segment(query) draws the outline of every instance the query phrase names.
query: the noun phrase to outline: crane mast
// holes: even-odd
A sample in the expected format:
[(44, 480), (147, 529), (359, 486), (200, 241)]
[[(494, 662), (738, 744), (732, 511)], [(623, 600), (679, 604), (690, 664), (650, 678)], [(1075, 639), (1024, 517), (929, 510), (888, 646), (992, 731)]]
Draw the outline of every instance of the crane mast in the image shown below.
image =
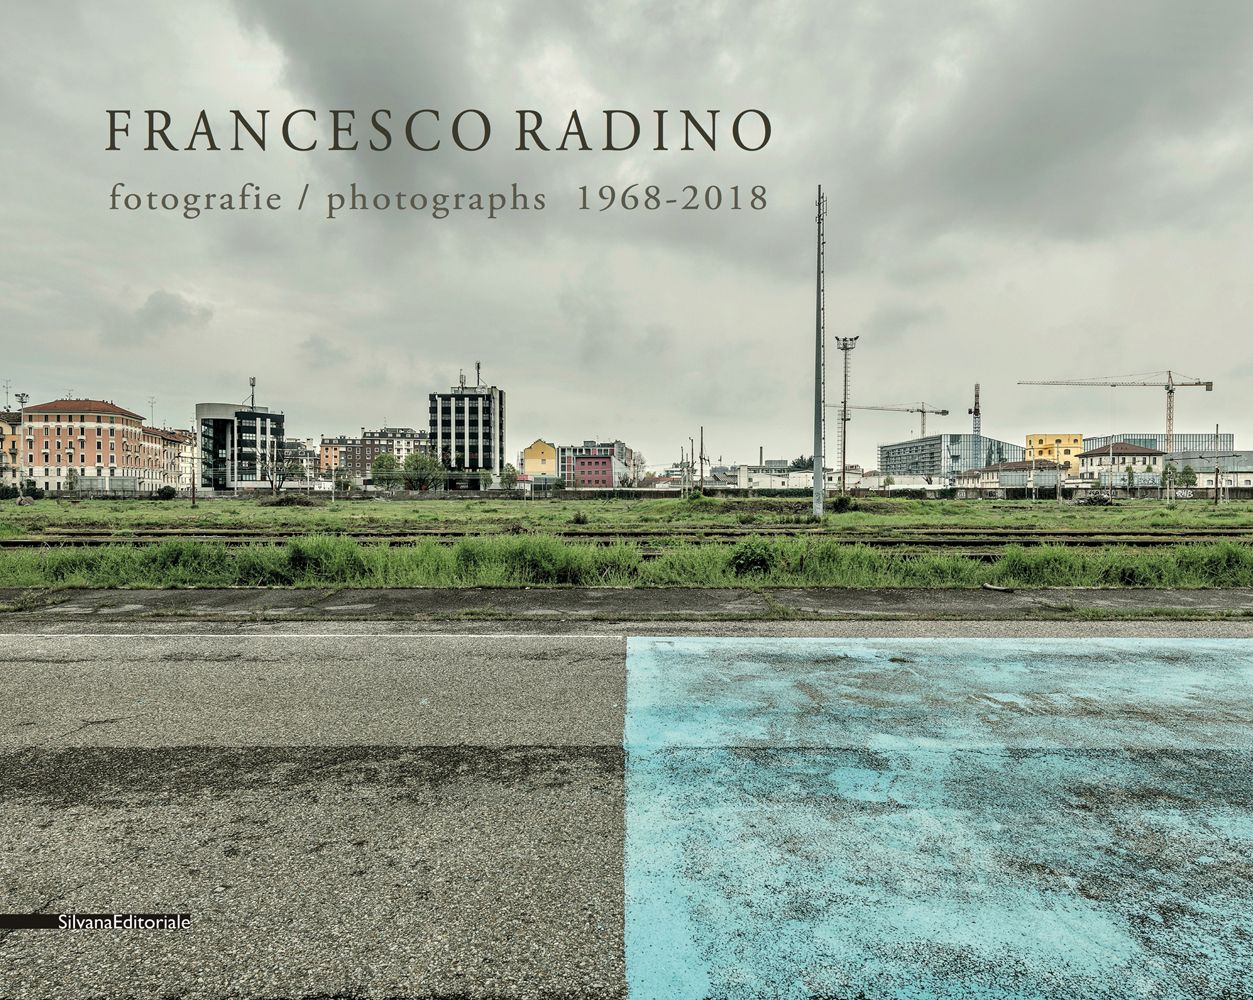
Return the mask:
[(1165, 381), (1132, 380), (1061, 380), (1019, 381), (1018, 385), (1057, 385), (1119, 387), (1163, 387), (1166, 392), (1166, 417), (1165, 452), (1174, 452), (1174, 394), (1177, 387), (1204, 387), (1206, 391), (1213, 391), (1213, 382), (1200, 379), (1175, 380), (1173, 371), (1169, 370), (1163, 373), (1152, 373), (1156, 375), (1165, 375)]

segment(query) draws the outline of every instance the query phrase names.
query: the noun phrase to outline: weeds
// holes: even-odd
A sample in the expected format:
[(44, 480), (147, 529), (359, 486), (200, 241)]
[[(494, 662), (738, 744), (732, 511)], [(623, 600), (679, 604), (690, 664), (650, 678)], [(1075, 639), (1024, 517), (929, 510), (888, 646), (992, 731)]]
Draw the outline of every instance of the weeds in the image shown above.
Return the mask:
[(1253, 546), (1230, 542), (1145, 549), (1129, 548), (1008, 547), (996, 561), (987, 563), (949, 552), (910, 554), (840, 541), (823, 535), (795, 538), (748, 537), (736, 546), (674, 542), (646, 562), (635, 544), (590, 545), (534, 534), (499, 534), (462, 539), (452, 546), (428, 540), (413, 546), (364, 545), (346, 537), (310, 535), (281, 544), (255, 544), (229, 548), (219, 543), (175, 538), (148, 547), (108, 546), (0, 552), (0, 587), (214, 587), (237, 586), (353, 587), (562, 586), (783, 586), (972, 588), (984, 583), (1019, 588), (1079, 586), (1196, 588), (1253, 586)]

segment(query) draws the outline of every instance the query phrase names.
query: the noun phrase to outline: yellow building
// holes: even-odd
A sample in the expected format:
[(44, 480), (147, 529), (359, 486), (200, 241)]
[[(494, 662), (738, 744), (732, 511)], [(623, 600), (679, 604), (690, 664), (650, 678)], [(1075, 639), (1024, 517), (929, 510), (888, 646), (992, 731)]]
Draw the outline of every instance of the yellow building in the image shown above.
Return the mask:
[(538, 438), (532, 445), (524, 449), (522, 454), (523, 460), (523, 473), (529, 475), (557, 475), (557, 455), (555, 446)]
[(20, 411), (6, 410), (0, 413), (0, 453), (0, 478), (8, 485), (17, 485), (20, 462), (21, 440), (20, 441), (21, 419)]
[(1025, 458), (1028, 462), (1034, 459), (1045, 459), (1056, 462), (1060, 465), (1071, 475), (1077, 474), (1079, 463), (1077, 457), (1083, 450), (1083, 439), (1081, 434), (1048, 434), (1038, 433), (1027, 436)]

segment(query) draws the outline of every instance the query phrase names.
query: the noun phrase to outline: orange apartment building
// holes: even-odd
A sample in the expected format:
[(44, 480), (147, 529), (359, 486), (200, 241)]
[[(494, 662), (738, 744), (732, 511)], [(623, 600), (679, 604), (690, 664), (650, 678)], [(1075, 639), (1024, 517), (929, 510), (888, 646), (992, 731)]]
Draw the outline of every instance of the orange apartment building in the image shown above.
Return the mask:
[(113, 491), (154, 492), (166, 484), (177, 486), (182, 444), (180, 433), (145, 426), (140, 415), (104, 400), (64, 399), (25, 407), (21, 414), (24, 423), (23, 476), (46, 490), (66, 489), (68, 479), (77, 478), (77, 489), (84, 491)]

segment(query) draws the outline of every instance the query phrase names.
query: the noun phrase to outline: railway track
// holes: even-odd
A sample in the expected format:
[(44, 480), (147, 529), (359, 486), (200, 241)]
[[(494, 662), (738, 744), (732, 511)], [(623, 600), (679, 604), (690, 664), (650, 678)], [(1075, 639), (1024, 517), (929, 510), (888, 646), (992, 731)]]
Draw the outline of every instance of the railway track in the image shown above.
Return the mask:
[[(803, 526), (766, 526), (756, 527), (577, 529), (541, 530), (533, 533), (570, 541), (604, 545), (624, 540), (654, 546), (676, 541), (697, 544), (730, 544), (751, 535), (781, 538), (810, 538), (887, 548), (914, 549), (997, 549), (1010, 545), (1096, 547), (1114, 544), (1143, 547), (1253, 540), (1253, 532), (1243, 528), (1165, 529), (1106, 529), (1102, 530), (1017, 528), (895, 528), (888, 531), (835, 531)], [(250, 544), (279, 544), (309, 533), (295, 530), (137, 528), (122, 534), (103, 529), (50, 529), (38, 535), (0, 540), (0, 548), (11, 550), (122, 545), (145, 546), (176, 538), (218, 542), (231, 547)], [(514, 537), (517, 533), (443, 528), (388, 532), (368, 529), (333, 534), (369, 544), (414, 545), (428, 540), (451, 544), (468, 537)]]

